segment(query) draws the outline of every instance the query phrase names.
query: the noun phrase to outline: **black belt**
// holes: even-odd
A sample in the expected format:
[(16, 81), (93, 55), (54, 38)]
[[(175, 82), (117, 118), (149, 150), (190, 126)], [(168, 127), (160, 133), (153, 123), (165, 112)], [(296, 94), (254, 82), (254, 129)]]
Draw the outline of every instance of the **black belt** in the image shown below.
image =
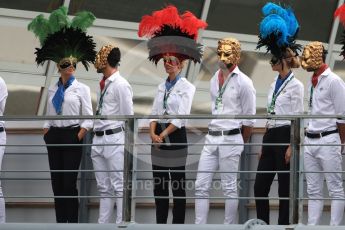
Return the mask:
[(4, 127), (0, 127), (0, 132), (6, 131), (5, 130), (5, 128)]
[(125, 130), (124, 129), (121, 125), (121, 127), (118, 127), (114, 129), (110, 129), (103, 131), (94, 131), (94, 134), (97, 136), (109, 135), (118, 133)]
[(305, 136), (307, 136), (309, 138), (321, 138), (321, 137), (336, 133), (338, 133), (338, 129), (334, 129), (336, 130), (322, 132), (320, 133), (313, 133), (305, 132)]
[(232, 135), (239, 134), (241, 133), (241, 130), (239, 129), (232, 129), (232, 130), (216, 131), (209, 130), (208, 133), (209, 135), (214, 136)]
[(73, 125), (61, 127), (52, 126), (49, 128), (54, 129), (69, 130), (78, 128), (81, 126), (78, 124), (73, 124)]

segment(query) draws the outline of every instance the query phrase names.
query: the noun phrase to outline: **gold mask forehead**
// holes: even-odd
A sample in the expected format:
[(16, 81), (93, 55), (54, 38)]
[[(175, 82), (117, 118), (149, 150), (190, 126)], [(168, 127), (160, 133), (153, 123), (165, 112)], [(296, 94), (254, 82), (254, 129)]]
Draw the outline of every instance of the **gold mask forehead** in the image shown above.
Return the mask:
[(94, 66), (95, 66), (96, 69), (102, 69), (106, 67), (107, 61), (108, 56), (111, 51), (116, 47), (112, 45), (104, 45), (106, 46), (102, 46), (99, 52), (97, 53)]
[(241, 47), (239, 42), (237, 39), (233, 38), (225, 38), (218, 41), (218, 45), (217, 52), (219, 57), (221, 61), (223, 61), (227, 64), (235, 64), (237, 65), (239, 63), (241, 51)]
[(74, 64), (78, 63), (77, 62), (77, 58), (76, 58), (72, 56), (68, 57), (66, 57), (60, 60), (58, 64), (59, 65), (60, 65), (67, 62)]
[(312, 42), (305, 46), (301, 57), (302, 61), (301, 66), (302, 64), (302, 68), (307, 69), (316, 69), (320, 68), (323, 63), (323, 57), (322, 59), (324, 47), (322, 43), (317, 41), (313, 42)]

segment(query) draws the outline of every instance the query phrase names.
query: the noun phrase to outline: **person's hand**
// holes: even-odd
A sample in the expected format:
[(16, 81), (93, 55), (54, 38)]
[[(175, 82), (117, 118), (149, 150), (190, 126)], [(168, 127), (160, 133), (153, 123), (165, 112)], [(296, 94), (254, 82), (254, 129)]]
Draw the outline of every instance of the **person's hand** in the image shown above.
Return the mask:
[(82, 127), (78, 133), (78, 140), (81, 141), (83, 139), (87, 132), (87, 129), (83, 128)]
[(151, 139), (153, 143), (161, 143), (164, 141), (160, 138), (161, 137), (155, 134), (151, 134)]
[(285, 162), (287, 165), (290, 161), (292, 152), (291, 150), (291, 146), (289, 146), (286, 151), (285, 156)]
[(262, 149), (260, 149), (258, 156), (258, 160), (260, 160), (262, 155)]
[(45, 133), (46, 135), (49, 130), (49, 128), (44, 128), (43, 131), (44, 136), (45, 135)]

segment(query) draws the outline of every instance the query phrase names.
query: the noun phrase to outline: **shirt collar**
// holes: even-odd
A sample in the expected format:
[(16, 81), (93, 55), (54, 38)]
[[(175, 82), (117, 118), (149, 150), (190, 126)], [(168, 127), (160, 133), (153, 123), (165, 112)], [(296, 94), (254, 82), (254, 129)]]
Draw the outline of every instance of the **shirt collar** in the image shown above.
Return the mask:
[(114, 81), (119, 77), (117, 76), (120, 76), (119, 70), (116, 71), (116, 72), (111, 75), (111, 76), (106, 79), (107, 82), (108, 80), (113, 82)]

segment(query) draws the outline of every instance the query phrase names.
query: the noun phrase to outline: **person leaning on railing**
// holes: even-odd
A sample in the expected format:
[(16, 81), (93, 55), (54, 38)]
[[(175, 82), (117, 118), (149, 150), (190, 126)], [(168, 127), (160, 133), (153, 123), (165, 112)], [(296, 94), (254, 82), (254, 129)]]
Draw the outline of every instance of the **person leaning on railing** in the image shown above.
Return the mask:
[[(295, 43), (299, 26), (292, 11), (289, 18), (281, 17), (280, 13), (285, 13), (291, 9), (286, 10), (275, 4), (269, 3), (264, 6), (265, 13), (270, 8), (279, 10), (270, 12), (263, 20), (260, 25), (260, 39), (257, 47), (266, 46), (273, 56), (270, 62), (273, 71), (278, 72), (278, 75), (275, 80), (271, 85), (268, 94), (267, 109), (267, 113), (271, 115), (293, 115), (302, 114), (304, 109), (303, 103), (304, 93), (304, 86), (294, 75), (291, 68), (299, 68), (300, 64), (297, 51), (301, 47)], [(289, 198), (290, 186), (290, 173), (279, 173), (279, 171), (290, 171), (291, 146), (287, 145), (285, 146), (262, 146), (258, 164), (257, 171), (277, 171), (278, 183), (278, 194), (280, 198)], [(262, 220), (270, 224), (269, 202), (268, 197), (272, 183), (276, 173), (257, 173), (254, 186), (254, 196), (259, 199), (255, 199), (257, 218)], [(268, 119), (266, 127), (266, 131), (263, 137), (263, 144), (269, 144), (276, 143), (281, 144), (290, 142), (291, 121)], [(279, 208), (278, 225), (289, 225), (289, 200), (279, 200)], [(286, 34), (286, 42), (279, 43), (284, 39), (284, 28), (288, 28), (294, 33), (290, 34)], [(273, 36), (276, 39), (265, 39)], [(277, 33), (279, 27), (281, 31)], [(292, 21), (297, 23), (290, 23)]]
[[(82, 62), (86, 69), (88, 69), (88, 63), (93, 63), (96, 55), (95, 44), (90, 36), (87, 36), (84, 31), (91, 25), (95, 18), (90, 12), (86, 12), (79, 14), (71, 21), (68, 19), (66, 7), (62, 7), (52, 12), (48, 20), (44, 18), (42, 14), (38, 16), (29, 24), (28, 29), (33, 31), (39, 37), (42, 48), (36, 48), (36, 60), (37, 64), (43, 64), (46, 60), (54, 61), (57, 65), (60, 76), (57, 82), (49, 88), (47, 102), (46, 115), (63, 116), (93, 115), (90, 90), (88, 86), (76, 80), (74, 75), (78, 62)], [(66, 144), (81, 144), (88, 129), (92, 128), (92, 120), (86, 120), (72, 119), (70, 120), (49, 120), (44, 122), (44, 137), (45, 143), (52, 146), (47, 146), (50, 170), (75, 170), (72, 172), (51, 172), (51, 180), (55, 203), (56, 221), (59, 223), (74, 223), (78, 222), (78, 208), (79, 206), (77, 184), (78, 170), (80, 165), (82, 154), (82, 146), (62, 146)], [(58, 196), (73, 196), (68, 198)]]
[[(325, 177), (330, 197), (334, 199), (331, 202), (331, 214), (330, 225), (339, 225), (342, 221), (344, 211), (345, 199), (342, 176), (342, 161), (341, 148), (340, 144), (345, 142), (345, 120), (341, 119), (327, 118), (325, 119), (310, 119), (305, 133), (304, 162), (304, 168), (307, 182), (308, 204), (308, 225), (319, 225), (323, 209), (323, 182)], [(304, 47), (302, 58), (302, 66), (306, 71), (314, 73), (308, 86), (309, 112), (312, 115), (345, 115), (345, 105), (344, 101), (345, 95), (345, 83), (339, 76), (332, 72), (330, 68), (325, 64), (325, 60), (327, 52), (321, 42), (312, 42)], [(308, 171), (312, 171), (317, 173), (308, 173)], [(317, 146), (308, 146), (310, 144)], [(340, 146), (333, 146), (338, 144)], [(328, 173), (321, 173), (325, 171)]]
[[(201, 153), (195, 185), (195, 224), (206, 224), (209, 210), (209, 191), (211, 187), (214, 172), (219, 168), (220, 171), (228, 171), (226, 172), (221, 172), (221, 182), (224, 196), (226, 197), (225, 204), (225, 209), (224, 224), (235, 224), (237, 221), (238, 196), (237, 189), (237, 173), (239, 165), (240, 156), (244, 149), (243, 144), (249, 140), (255, 120), (253, 119), (244, 120), (226, 119), (214, 119), (208, 124), (209, 131), (205, 138), (205, 145)], [(240, 59), (241, 49), (239, 41), (234, 38), (226, 38), (218, 41), (217, 53), (219, 62), (219, 70), (215, 73), (210, 82), (210, 87), (212, 111), (212, 115), (255, 115), (256, 111), (256, 92), (251, 79), (240, 70), (238, 66)]]
[[(151, 115), (185, 115), (190, 114), (195, 88), (181, 73), (185, 63), (189, 59), (195, 62), (200, 62), (202, 55), (201, 45), (196, 42), (198, 29), (205, 28), (207, 24), (196, 18), (193, 14), (189, 12), (179, 15), (177, 8), (173, 6), (168, 6), (162, 10), (154, 12), (152, 16), (148, 15), (144, 16), (139, 26), (139, 36), (146, 36), (151, 38), (148, 43), (149, 55), (149, 59), (157, 64), (160, 59), (163, 59), (165, 71), (168, 75), (165, 81), (158, 86), (158, 91), (154, 99)], [(156, 222), (160, 224), (166, 224), (169, 210), (169, 183), (171, 186), (174, 198), (173, 215), (172, 224), (183, 224), (185, 220), (186, 199), (185, 184), (185, 168), (188, 151), (186, 128), (185, 127), (187, 121), (183, 119), (154, 119), (150, 121), (150, 136), (153, 144), (151, 150), (154, 188), (154, 192), (156, 208)], [(156, 170), (166, 170), (164, 171), (154, 171)], [(180, 170), (180, 172), (175, 172), (175, 170)]]
[[(94, 122), (93, 134), (94, 133), (92, 150), (91, 155), (97, 183), (97, 187), (101, 197), (100, 199), (98, 223), (109, 223), (113, 222), (113, 217), (114, 203), (116, 203), (116, 214), (115, 223), (120, 224), (122, 221), (123, 186), (124, 150), (124, 141), (125, 137), (124, 126), (124, 121), (109, 120), (103, 119), (97, 119)], [(133, 115), (133, 92), (131, 87), (127, 80), (119, 73), (119, 67), (121, 56), (120, 49), (112, 45), (102, 46), (96, 57), (95, 67), (98, 73), (103, 74), (100, 84), (100, 88), (97, 93), (97, 106), (96, 115)]]
[[(6, 101), (8, 96), (8, 93), (6, 85), (3, 79), (0, 76), (0, 116), (3, 116), (3, 114), (5, 110)], [(4, 155), (6, 140), (5, 121), (0, 121), (0, 170), (1, 173), (2, 164), (2, 160)], [(3, 193), (1, 184), (1, 180), (0, 182), (0, 224), (5, 223), (6, 219), (5, 210), (5, 201), (3, 197)]]

